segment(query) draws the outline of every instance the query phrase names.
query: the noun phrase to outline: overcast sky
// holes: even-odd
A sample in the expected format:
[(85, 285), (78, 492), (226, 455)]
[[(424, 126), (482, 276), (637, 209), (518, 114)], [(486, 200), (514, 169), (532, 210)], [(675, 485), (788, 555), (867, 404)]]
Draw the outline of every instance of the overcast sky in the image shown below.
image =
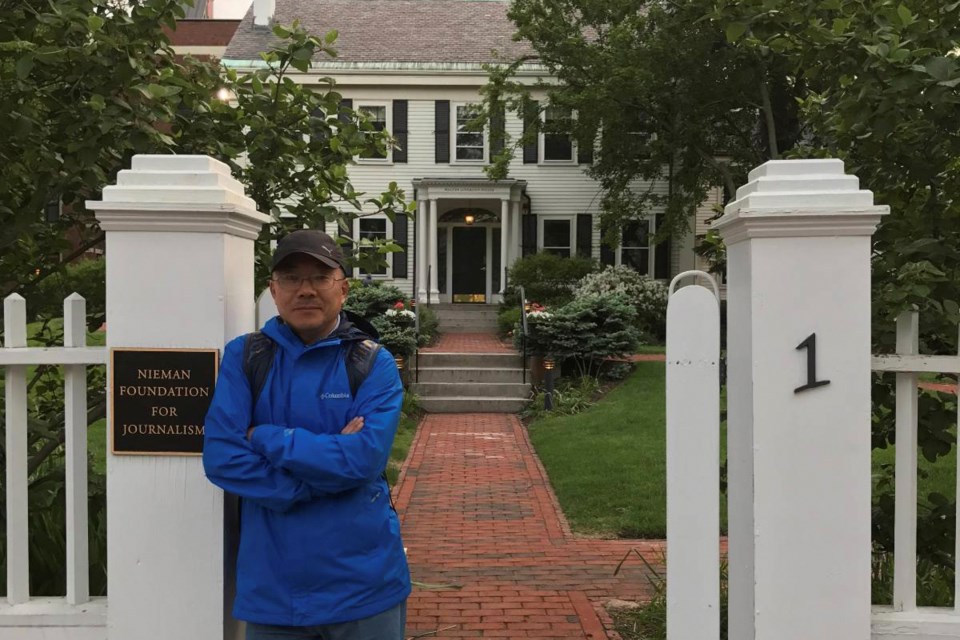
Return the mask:
[(242, 18), (245, 14), (251, 4), (252, 0), (214, 0), (214, 18), (219, 19)]

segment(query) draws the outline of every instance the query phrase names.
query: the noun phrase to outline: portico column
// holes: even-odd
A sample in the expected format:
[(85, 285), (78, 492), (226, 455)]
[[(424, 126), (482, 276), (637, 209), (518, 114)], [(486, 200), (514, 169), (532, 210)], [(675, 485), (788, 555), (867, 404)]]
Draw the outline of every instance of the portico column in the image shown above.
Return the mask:
[(521, 257), (522, 249), (521, 224), (521, 204), (518, 200), (513, 203), (513, 213), (511, 223), (511, 235), (510, 240), (511, 248), (510, 252), (511, 256), (508, 266)]
[(429, 214), (428, 225), (426, 232), (429, 239), (429, 263), (430, 267), (429, 280), (429, 291), (428, 302), (439, 302), (438, 277), (438, 241), (437, 243), (438, 206), (437, 199), (431, 198), (429, 201)]
[(500, 289), (498, 293), (502, 295), (505, 287), (506, 273), (506, 267), (508, 256), (509, 244), (508, 239), (511, 220), (509, 215), (510, 205), (510, 201), (505, 199), (501, 201), (501, 245), (500, 254), (501, 258), (500, 271)]
[(425, 229), (427, 224), (428, 208), (427, 200), (417, 202), (416, 233), (417, 261), (417, 301), (425, 300), (428, 289), (427, 274), (427, 265), (430, 253)]

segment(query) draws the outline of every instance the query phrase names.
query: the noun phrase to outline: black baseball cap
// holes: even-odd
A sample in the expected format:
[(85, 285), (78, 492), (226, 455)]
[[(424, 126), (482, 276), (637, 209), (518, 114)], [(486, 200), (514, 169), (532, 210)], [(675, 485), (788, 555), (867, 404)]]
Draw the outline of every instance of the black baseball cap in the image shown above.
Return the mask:
[(322, 231), (305, 229), (295, 231), (285, 236), (279, 241), (272, 257), (271, 270), (276, 270), (280, 263), (293, 254), (300, 253), (310, 256), (331, 268), (341, 268), (346, 272), (345, 258), (341, 250), (333, 238)]

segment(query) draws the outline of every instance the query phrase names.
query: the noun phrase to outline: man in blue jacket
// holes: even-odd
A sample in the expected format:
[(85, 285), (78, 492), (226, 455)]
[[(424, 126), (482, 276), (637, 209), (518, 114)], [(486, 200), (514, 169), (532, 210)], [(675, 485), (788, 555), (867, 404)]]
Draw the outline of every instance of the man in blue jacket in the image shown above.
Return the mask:
[(219, 487), (241, 498), (241, 521), (234, 617), (247, 621), (247, 640), (287, 639), (338, 640), (402, 640), (411, 585), (396, 514), (390, 504), (389, 489), (382, 477), (399, 421), (403, 390), (394, 360), (386, 349), (379, 349), (368, 373), (353, 396), (348, 379), (345, 359), (348, 343), (372, 337), (341, 310), (349, 292), (343, 255), (331, 237), (313, 229), (293, 232), (280, 241), (273, 256), (270, 289), (279, 313), (262, 330), (277, 346), (260, 395), (255, 399), (244, 363), (244, 336), (226, 345), (214, 398), (206, 418), (203, 463), (208, 478)]

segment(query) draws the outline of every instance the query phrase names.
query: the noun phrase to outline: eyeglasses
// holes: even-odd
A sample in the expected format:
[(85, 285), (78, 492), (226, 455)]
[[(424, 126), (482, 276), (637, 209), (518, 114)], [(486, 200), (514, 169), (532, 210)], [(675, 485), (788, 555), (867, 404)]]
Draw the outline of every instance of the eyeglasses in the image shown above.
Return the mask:
[(303, 277), (295, 274), (281, 274), (271, 279), (282, 289), (286, 291), (298, 291), (305, 281), (309, 283), (310, 287), (315, 290), (327, 290), (333, 287), (334, 283), (346, 280), (346, 278), (334, 278), (333, 276), (317, 274)]

